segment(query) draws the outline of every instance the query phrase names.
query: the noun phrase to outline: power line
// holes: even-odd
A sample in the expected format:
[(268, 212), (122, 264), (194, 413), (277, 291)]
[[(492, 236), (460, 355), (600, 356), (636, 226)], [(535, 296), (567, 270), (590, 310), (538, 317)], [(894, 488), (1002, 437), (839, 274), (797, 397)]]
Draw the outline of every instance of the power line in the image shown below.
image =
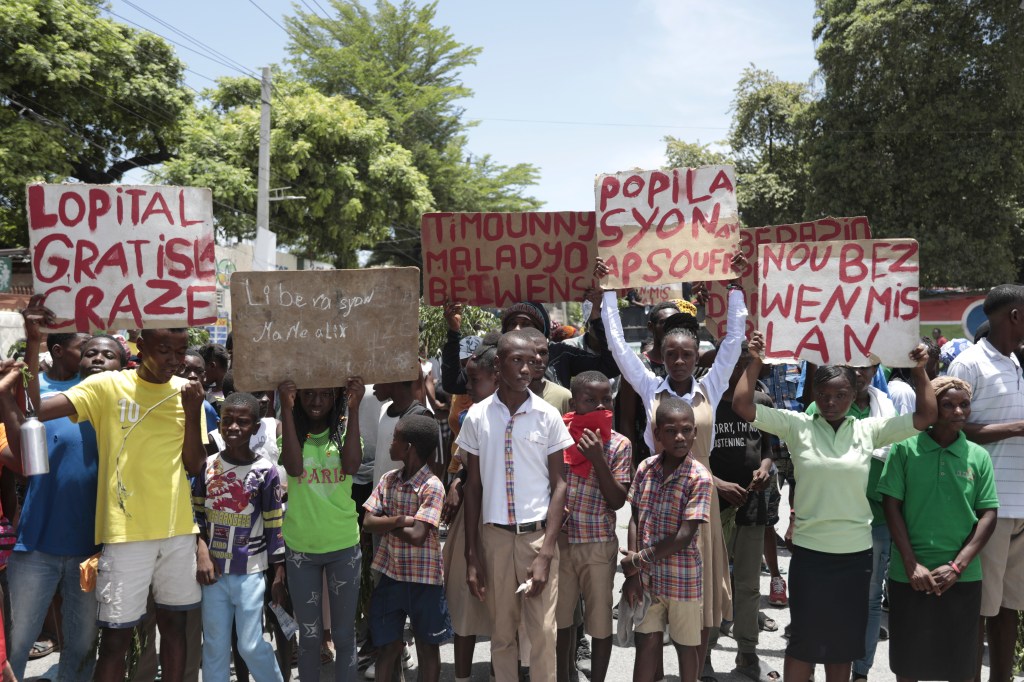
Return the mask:
[(123, 0), (124, 3), (144, 15), (150, 18), (171, 31), (191, 42), (195, 45), (236, 65), (241, 69), (249, 71), (255, 74), (256, 72), (204, 42), (199, 40), (190, 34), (174, 26), (150, 12), (139, 6), (130, 0)]
[(250, 4), (251, 4), (272, 22), (276, 25), (289, 36), (291, 35), (287, 28), (283, 25), (271, 15), (267, 12), (258, 4), (253, 0), (248, 0)]

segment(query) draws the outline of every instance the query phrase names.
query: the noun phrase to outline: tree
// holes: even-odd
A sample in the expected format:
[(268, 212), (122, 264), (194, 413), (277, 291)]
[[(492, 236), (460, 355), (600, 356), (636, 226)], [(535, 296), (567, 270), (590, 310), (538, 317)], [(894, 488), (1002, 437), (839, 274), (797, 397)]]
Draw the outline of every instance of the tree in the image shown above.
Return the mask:
[[(331, 0), (334, 17), (299, 10), (286, 21), (293, 37), (289, 46), (290, 62), (296, 73), (326, 95), (349, 97), (371, 114), (387, 121), (389, 138), (411, 152), (414, 164), (426, 177), (433, 201), (430, 211), (524, 211), (537, 209), (542, 204), (524, 193), (538, 178), (537, 168), (528, 164), (498, 165), (487, 156), (472, 157), (467, 151), (467, 123), (458, 101), (473, 94), (461, 81), (461, 70), (473, 65), (482, 49), (457, 42), (449, 28), (435, 26), (436, 2), (417, 7), (411, 0), (403, 0), (399, 6), (385, 0), (377, 0), (373, 12), (356, 0)], [(417, 218), (394, 223), (389, 238), (378, 244), (371, 262), (421, 266), (419, 247), (420, 226)]]
[(100, 0), (6, 0), (0, 4), (0, 231), (0, 242), (7, 246), (28, 244), (24, 213), (25, 183), (38, 180), (57, 182), (70, 178), (93, 183), (116, 183), (130, 169), (153, 165), (170, 159), (181, 137), (180, 118), (193, 101), (183, 84), (183, 64), (176, 58), (170, 46), (160, 38), (100, 17)]
[(745, 225), (756, 226), (796, 222), (803, 219), (807, 195), (807, 174), (804, 145), (808, 128), (807, 110), (810, 103), (810, 90), (806, 84), (782, 81), (769, 71), (760, 70), (752, 65), (743, 71), (732, 103), (733, 120), (727, 142), (728, 152), (716, 151), (708, 144), (686, 142), (670, 136), (666, 138), (666, 156), (671, 167), (694, 167), (704, 165), (730, 164), (735, 166), (737, 177), (737, 198), (741, 220)]
[[(277, 74), (272, 112), (271, 156), (273, 184), (291, 187), (291, 192), (306, 199), (272, 203), (271, 224), (280, 242), (307, 256), (331, 258), (338, 267), (357, 267), (356, 250), (368, 248), (386, 235), (393, 223), (413, 220), (432, 205), (424, 176), (413, 166), (410, 152), (389, 139), (387, 122), (371, 116), (351, 100), (338, 96), (328, 97), (310, 86)], [(164, 164), (164, 175), (173, 182), (214, 188), (214, 214), (221, 234), (231, 238), (251, 238), (255, 232), (256, 173), (258, 156), (260, 84), (251, 78), (231, 78), (219, 80), (219, 87), (204, 93), (211, 105), (194, 110), (187, 118), (179, 157)]]
[[(869, 216), (876, 237), (914, 237), (921, 243), (922, 283), (930, 285), (985, 287), (1016, 279), (1021, 266), (1022, 190), (1024, 183), (1024, 82), (1021, 78), (1024, 50), (1024, 14), (1017, 4), (995, 0), (952, 0), (936, 3), (902, 0), (881, 3), (850, 0), (818, 0), (815, 37), (824, 91), (812, 108), (815, 124), (809, 159), (813, 191), (810, 196), (811, 212)], [(949, 257), (968, 243), (970, 257)]]

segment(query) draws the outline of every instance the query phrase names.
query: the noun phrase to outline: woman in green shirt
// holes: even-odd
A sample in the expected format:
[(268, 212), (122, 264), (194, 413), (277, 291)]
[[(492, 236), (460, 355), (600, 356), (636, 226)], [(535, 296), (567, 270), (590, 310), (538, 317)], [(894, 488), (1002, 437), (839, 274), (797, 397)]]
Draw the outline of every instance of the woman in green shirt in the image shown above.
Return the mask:
[(969, 680), (976, 677), (982, 570), (978, 556), (995, 528), (998, 503), (991, 460), (985, 448), (968, 441), (961, 431), (971, 411), (971, 387), (960, 379), (944, 375), (932, 381), (938, 405), (938, 421), (926, 432), (892, 446), (878, 488), (894, 544), (889, 573), (890, 623), (890, 666), (900, 682), (915, 680)]
[(365, 389), (360, 379), (350, 379), (346, 388), (297, 389), (293, 381), (283, 382), (278, 389), (281, 400), (280, 462), (288, 474), (288, 504), (282, 529), (286, 547), (286, 565), (288, 586), (299, 627), (299, 681), (308, 682), (320, 680), (322, 624), (322, 602), (329, 606), (335, 650), (335, 681), (352, 680), (357, 677), (354, 623), (359, 592), (361, 559), (357, 514), (352, 496), (352, 477), (358, 471), (362, 457), (358, 418), (346, 419), (346, 402), (349, 415), (357, 415)]
[(819, 414), (811, 415), (753, 404), (753, 389), (762, 366), (763, 336), (755, 331), (749, 343), (750, 363), (734, 391), (733, 410), (760, 430), (776, 435), (787, 442), (799, 484), (794, 495), (793, 556), (790, 566), (791, 635), (785, 656), (784, 679), (810, 680), (815, 663), (824, 663), (827, 682), (848, 682), (853, 661), (864, 655), (870, 577), (872, 570), (872, 514), (866, 493), (873, 450), (913, 436), (933, 423), (936, 415), (935, 396), (924, 370), (928, 355), (923, 345), (910, 352), (917, 404), (915, 413), (896, 417), (857, 419), (846, 415), (857, 393), (857, 379), (852, 367), (819, 366), (812, 382)]

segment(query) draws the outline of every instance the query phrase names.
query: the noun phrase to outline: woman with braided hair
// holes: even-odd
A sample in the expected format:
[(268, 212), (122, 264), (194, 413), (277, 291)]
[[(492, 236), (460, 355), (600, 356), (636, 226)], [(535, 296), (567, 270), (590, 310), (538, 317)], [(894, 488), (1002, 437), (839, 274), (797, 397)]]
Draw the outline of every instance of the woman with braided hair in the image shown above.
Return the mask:
[(981, 594), (982, 566), (978, 556), (995, 527), (998, 503), (991, 459), (984, 448), (967, 440), (962, 430), (971, 411), (971, 388), (965, 381), (947, 375), (932, 380), (938, 406), (938, 419), (931, 429), (892, 446), (878, 488), (894, 545), (889, 570), (890, 628), (890, 667), (900, 681), (919, 680), (967, 680), (975, 677)]

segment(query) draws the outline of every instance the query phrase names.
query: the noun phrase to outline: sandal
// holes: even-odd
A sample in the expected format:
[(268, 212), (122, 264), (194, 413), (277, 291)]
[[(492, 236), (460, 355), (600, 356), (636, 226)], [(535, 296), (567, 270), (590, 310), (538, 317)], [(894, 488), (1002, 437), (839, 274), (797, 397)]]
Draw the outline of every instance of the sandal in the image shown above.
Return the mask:
[(29, 660), (34, 660), (45, 657), (53, 653), (56, 649), (55, 643), (52, 639), (44, 638), (34, 642), (28, 656)]
[(759, 660), (757, 662), (747, 666), (737, 666), (733, 672), (738, 673), (747, 677), (755, 682), (780, 682), (781, 676), (779, 673)]
[(758, 623), (760, 631), (773, 632), (778, 631), (778, 626), (776, 621), (762, 612), (758, 612)]

